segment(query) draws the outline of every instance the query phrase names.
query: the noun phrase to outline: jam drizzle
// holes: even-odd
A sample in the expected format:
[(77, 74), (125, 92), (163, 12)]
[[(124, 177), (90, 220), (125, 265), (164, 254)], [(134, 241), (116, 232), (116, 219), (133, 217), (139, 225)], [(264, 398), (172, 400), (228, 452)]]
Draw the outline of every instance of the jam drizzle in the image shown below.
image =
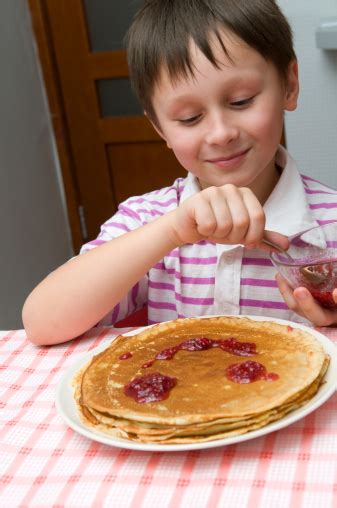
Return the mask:
[(142, 368), (146, 368), (151, 367), (156, 360), (171, 360), (179, 350), (194, 351), (198, 351), (207, 350), (213, 348), (219, 348), (229, 353), (239, 356), (255, 356), (257, 353), (255, 343), (245, 342), (241, 342), (233, 337), (223, 340), (215, 340), (204, 337), (194, 337), (170, 348), (164, 349), (157, 354), (154, 359), (146, 362), (142, 366)]
[(171, 389), (177, 384), (177, 379), (172, 377), (166, 376), (158, 372), (154, 372), (140, 377), (137, 377), (130, 381), (124, 388), (125, 395), (133, 397), (136, 402), (141, 403), (146, 403), (159, 401), (167, 398)]
[(125, 353), (120, 356), (119, 357), (120, 360), (126, 360), (132, 357), (133, 356), (131, 352), (127, 352)]
[(233, 364), (227, 367), (225, 371), (225, 375), (230, 381), (241, 384), (246, 384), (254, 382), (260, 380), (271, 381), (275, 381), (279, 379), (279, 375), (275, 373), (267, 373), (265, 366), (260, 363), (253, 361), (245, 361), (247, 362)]

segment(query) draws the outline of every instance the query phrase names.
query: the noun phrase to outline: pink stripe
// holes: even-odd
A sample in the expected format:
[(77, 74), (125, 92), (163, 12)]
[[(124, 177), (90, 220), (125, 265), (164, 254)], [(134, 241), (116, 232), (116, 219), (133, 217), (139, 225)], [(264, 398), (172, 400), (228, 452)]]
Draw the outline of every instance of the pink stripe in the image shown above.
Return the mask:
[(125, 224), (113, 221), (111, 221), (106, 223), (105, 223), (104, 227), (113, 227), (117, 229), (119, 229), (123, 231), (129, 232), (130, 230)]
[[(35, 478), (25, 496), (21, 501), (20, 506), (29, 506), (37, 493), (40, 487), (48, 481), (48, 477), (50, 477), (53, 469), (56, 465), (58, 460), (62, 457), (68, 445), (71, 441), (74, 433), (68, 426), (64, 431), (61, 439), (58, 443), (57, 447), (55, 447), (53, 451), (49, 449), (49, 460), (45, 462), (45, 464), (43, 468)], [(81, 456), (83, 453), (81, 451)]]
[(94, 246), (98, 246), (103, 244), (106, 243), (106, 240), (96, 239), (94, 240), (93, 240), (87, 243), (86, 246), (90, 246), (88, 245)]
[(267, 483), (268, 474), (268, 470), (272, 462), (273, 456), (273, 451), (275, 447), (276, 440), (277, 434), (274, 432), (265, 437), (264, 442), (263, 448), (260, 454), (259, 459), (258, 466), (255, 472), (255, 476), (252, 484), (249, 498), (247, 504), (247, 508), (255, 508), (262, 505), (261, 501), (262, 495), (265, 490)]
[(333, 487), (332, 500), (331, 504), (334, 508), (335, 507), (337, 506), (337, 467), (335, 467), (335, 471)]
[[(208, 277), (203, 278), (199, 277), (187, 277), (181, 276), (180, 272), (177, 272), (173, 269), (170, 270), (167, 270), (167, 274), (168, 273), (174, 274), (176, 279), (180, 281), (182, 284), (199, 285), (215, 285), (215, 277)], [(174, 285), (169, 283), (163, 283), (151, 281), (149, 284), (150, 287), (161, 289), (161, 288), (168, 289), (174, 289)]]
[(63, 488), (60, 493), (55, 500), (53, 506), (66, 506), (69, 504), (67, 502), (75, 486), (81, 483), (85, 477), (85, 472), (91, 463), (88, 457), (94, 457), (99, 450), (100, 446), (96, 441), (88, 441), (88, 445), (86, 450), (84, 449), (82, 450), (83, 454), (82, 459), (79, 463), (73, 474), (69, 476), (68, 480), (65, 484)]
[(182, 264), (186, 264), (205, 265), (216, 264), (217, 262), (217, 257), (215, 256), (207, 257), (203, 258), (197, 257), (192, 257), (180, 256), (179, 252), (177, 249), (176, 251), (172, 251), (167, 257), (179, 258), (181, 263)]
[(159, 282), (150, 281), (149, 283), (149, 287), (160, 290), (168, 290), (173, 291), (175, 290), (174, 285), (169, 283)]
[(176, 508), (179, 506), (184, 506), (183, 501), (183, 497), (186, 491), (190, 484), (191, 478), (192, 473), (195, 467), (200, 454), (200, 452), (193, 451), (188, 453), (182, 468), (180, 472), (178, 481), (177, 481), (175, 489), (172, 494), (170, 502), (168, 504), (168, 508)]
[(148, 209), (136, 209), (137, 213), (139, 214), (143, 213), (144, 214), (148, 214), (152, 216), (162, 216), (164, 212), (162, 211)]
[(232, 446), (225, 447), (225, 448), (222, 454), (221, 462), (216, 476), (213, 481), (213, 484), (210, 496), (207, 504), (207, 508), (213, 508), (219, 506), (220, 508), (220, 500), (225, 488), (227, 485), (229, 478), (230, 469), (234, 461), (236, 449), (236, 446)]
[(175, 293), (175, 299), (183, 303), (195, 305), (207, 306), (215, 304), (214, 303), (214, 298), (201, 298), (189, 297), (183, 296), (178, 293)]
[(332, 195), (336, 195), (336, 190), (335, 192), (331, 192), (323, 190), (318, 190), (308, 189), (310, 188), (305, 187), (305, 193), (308, 194), (315, 195), (315, 194)]
[(156, 309), (160, 309), (176, 311), (176, 307), (175, 304), (170, 303), (166, 302), (155, 302), (157, 301), (148, 300), (148, 307), (150, 307)]
[(9, 340), (10, 342), (15, 333), (15, 331), (10, 331), (4, 335), (1, 336), (0, 341), (0, 347), (4, 346)]
[(277, 285), (276, 281), (272, 280), (261, 279), (249, 278), (242, 278), (241, 281), (241, 285), (253, 286), (258, 287), (270, 287), (275, 288), (278, 286)]
[(242, 265), (249, 266), (262, 266), (271, 267), (273, 266), (271, 261), (269, 259), (263, 258), (249, 258), (245, 257), (242, 261)]
[(119, 315), (120, 309), (120, 304), (117, 304), (113, 309), (111, 316), (111, 324), (114, 324), (117, 320)]
[(261, 308), (276, 309), (286, 310), (288, 309), (287, 305), (283, 302), (268, 301), (264, 301), (249, 299), (240, 299), (240, 306), (253, 307)]
[[(310, 181), (319, 184), (321, 186), (323, 186), (322, 182), (319, 181), (313, 178), (306, 175), (301, 175), (302, 179), (302, 180), (306, 181)], [(333, 188), (325, 184), (324, 183), (324, 187), (336, 192), (336, 189)]]
[[(163, 270), (167, 270), (166, 269), (164, 262), (160, 262), (156, 263), (153, 267), (153, 269)], [(170, 269), (170, 272), (173, 273), (175, 272), (175, 269)]]
[[(150, 200), (142, 198), (139, 198), (135, 199), (131, 199), (126, 202), (125, 207), (129, 205), (137, 204), (141, 204), (148, 203), (152, 205), (157, 206), (164, 208), (168, 208), (171, 204), (175, 204), (177, 203), (177, 199), (175, 198), (171, 198), (166, 201), (162, 201)], [(169, 189), (173, 192), (175, 192), (174, 189)]]
[(303, 494), (307, 488), (306, 478), (309, 462), (311, 459), (311, 448), (315, 432), (308, 432), (306, 428), (315, 429), (315, 413), (312, 413), (304, 419), (304, 424), (303, 433), (298, 456), (295, 478), (292, 487), (292, 494), (289, 505), (289, 508), (297, 508), (302, 505)]
[(215, 277), (204, 277), (206, 278), (198, 277), (189, 277), (181, 276), (180, 272), (176, 272), (175, 276), (178, 279), (184, 284), (201, 285), (214, 285), (215, 283)]
[[(108, 460), (111, 465), (104, 477), (98, 479), (94, 481), (95, 485), (101, 483), (97, 491), (94, 502), (91, 506), (99, 508), (104, 506), (106, 500), (117, 482), (116, 481), (126, 462), (130, 459), (131, 451), (123, 449), (118, 452), (116, 457), (113, 461), (113, 453), (111, 452), (109, 447), (102, 446), (99, 452), (100, 456), (103, 453)], [(111, 507), (114, 506), (117, 508), (117, 500), (113, 499), (111, 502)]]
[[(4, 476), (16, 481), (16, 474), (20, 469), (22, 464), (29, 456), (28, 452), (32, 451), (37, 443), (41, 436), (41, 429), (35, 422), (34, 430), (25, 441), (24, 445), (21, 448), (27, 449), (27, 453), (17, 454), (14, 459), (4, 473)], [(54, 407), (52, 407), (49, 412), (45, 416), (43, 420), (43, 424), (48, 430), (50, 422), (54, 417)], [(20, 421), (22, 417), (21, 415), (27, 410), (25, 408), (16, 418), (15, 423)], [(11, 425), (6, 428), (2, 430), (2, 438), (4, 438), (4, 430), (13, 430)], [(5, 488), (9, 486), (8, 482), (4, 487), (1, 493), (3, 497)]]
[[(21, 375), (17, 379), (13, 380), (6, 391), (2, 393), (1, 398), (1, 402), (6, 403), (12, 397), (13, 391), (15, 392), (23, 387), (29, 378), (32, 371), (35, 372), (38, 366), (43, 360), (45, 355), (37, 355), (39, 354), (33, 356), (32, 362), (28, 365), (26, 369), (20, 371)], [(13, 351), (12, 356), (6, 361), (8, 367), (11, 364), (10, 359), (16, 359), (16, 356)], [(19, 415), (23, 414), (25, 412), (22, 410), (16, 418), (19, 419)], [(20, 348), (15, 351), (21, 353), (23, 348)], [(50, 373), (50, 369), (47, 373), (47, 380)], [(11, 427), (7, 426), (7, 433)], [(35, 394), (39, 393), (37, 388)]]
[(128, 208), (122, 204), (118, 207), (118, 214), (119, 214), (123, 216), (130, 217), (135, 219), (139, 222), (140, 218), (136, 211), (132, 210), (133, 209)]
[(320, 203), (318, 204), (311, 204), (309, 205), (310, 209), (332, 209), (337, 208), (337, 203)]
[(316, 221), (319, 225), (328, 224), (336, 222), (337, 221), (332, 219), (324, 220), (317, 219)]
[(137, 298), (139, 291), (139, 283), (136, 283), (135, 286), (134, 285), (131, 292), (132, 302), (134, 307), (133, 310), (135, 310), (137, 306)]
[(148, 506), (146, 502), (146, 495), (147, 491), (151, 488), (153, 481), (155, 474), (156, 469), (161, 459), (161, 454), (155, 453), (150, 457), (143, 475), (139, 479), (138, 487), (135, 492), (132, 499), (130, 504), (130, 508), (139, 508), (144, 505), (145, 507)]

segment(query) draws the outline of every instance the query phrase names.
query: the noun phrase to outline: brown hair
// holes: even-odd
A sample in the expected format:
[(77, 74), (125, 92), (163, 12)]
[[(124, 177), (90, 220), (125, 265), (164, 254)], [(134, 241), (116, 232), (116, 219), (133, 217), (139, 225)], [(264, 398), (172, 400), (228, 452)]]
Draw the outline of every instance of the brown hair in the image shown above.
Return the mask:
[(133, 88), (142, 106), (150, 118), (156, 120), (152, 102), (153, 89), (158, 80), (162, 66), (166, 67), (172, 80), (181, 76), (194, 75), (189, 49), (190, 39), (194, 42), (215, 67), (219, 67), (211, 48), (210, 35), (215, 34), (225, 53), (229, 56), (221, 38), (221, 30), (226, 30), (233, 33), (275, 65), (282, 79), (286, 80), (289, 63), (296, 57), (293, 46), (292, 32), (288, 22), (274, 0), (145, 0), (133, 21), (126, 36), (130, 77)]

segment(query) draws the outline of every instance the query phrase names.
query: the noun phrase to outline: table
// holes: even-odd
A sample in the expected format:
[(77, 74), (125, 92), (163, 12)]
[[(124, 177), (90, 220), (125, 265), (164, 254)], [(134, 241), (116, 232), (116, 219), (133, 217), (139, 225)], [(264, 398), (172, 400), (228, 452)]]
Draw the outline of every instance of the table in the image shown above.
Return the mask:
[[(58, 414), (55, 407), (55, 388), (64, 372), (79, 356), (129, 329), (97, 328), (88, 332), (80, 339), (61, 345), (39, 348), (29, 343), (23, 330), (0, 332), (1, 370), (0, 382), (1, 390), (0, 405), (1, 423), (0, 467), (2, 474), (0, 497), (0, 507), (73, 508), (98, 507), (139, 508), (143, 507), (246, 508), (300, 508), (337, 507), (337, 398), (336, 394), (314, 413), (284, 429), (259, 438), (230, 446), (198, 451), (163, 453), (133, 451), (112, 447), (89, 440), (69, 428)], [(324, 328), (319, 330), (337, 344), (337, 329)]]

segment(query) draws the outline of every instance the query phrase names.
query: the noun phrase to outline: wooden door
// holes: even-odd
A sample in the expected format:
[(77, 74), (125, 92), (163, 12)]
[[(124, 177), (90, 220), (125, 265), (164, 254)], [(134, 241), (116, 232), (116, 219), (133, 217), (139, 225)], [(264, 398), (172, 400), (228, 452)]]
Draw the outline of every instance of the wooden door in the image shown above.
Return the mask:
[[(139, 194), (168, 185), (178, 176), (184, 176), (186, 173), (143, 114), (132, 95), (128, 95), (129, 82), (125, 50), (121, 47), (97, 49), (95, 45), (95, 29), (89, 25), (95, 9), (101, 9), (102, 30), (107, 30), (109, 19), (122, 15), (121, 23), (126, 24), (125, 4), (130, 18), (140, 1), (115, 0), (29, 0), (57, 141), (61, 162), (75, 251), (79, 248), (82, 242), (97, 235), (101, 224), (113, 214), (119, 202), (130, 196)], [(128, 97), (122, 106), (121, 96)]]

